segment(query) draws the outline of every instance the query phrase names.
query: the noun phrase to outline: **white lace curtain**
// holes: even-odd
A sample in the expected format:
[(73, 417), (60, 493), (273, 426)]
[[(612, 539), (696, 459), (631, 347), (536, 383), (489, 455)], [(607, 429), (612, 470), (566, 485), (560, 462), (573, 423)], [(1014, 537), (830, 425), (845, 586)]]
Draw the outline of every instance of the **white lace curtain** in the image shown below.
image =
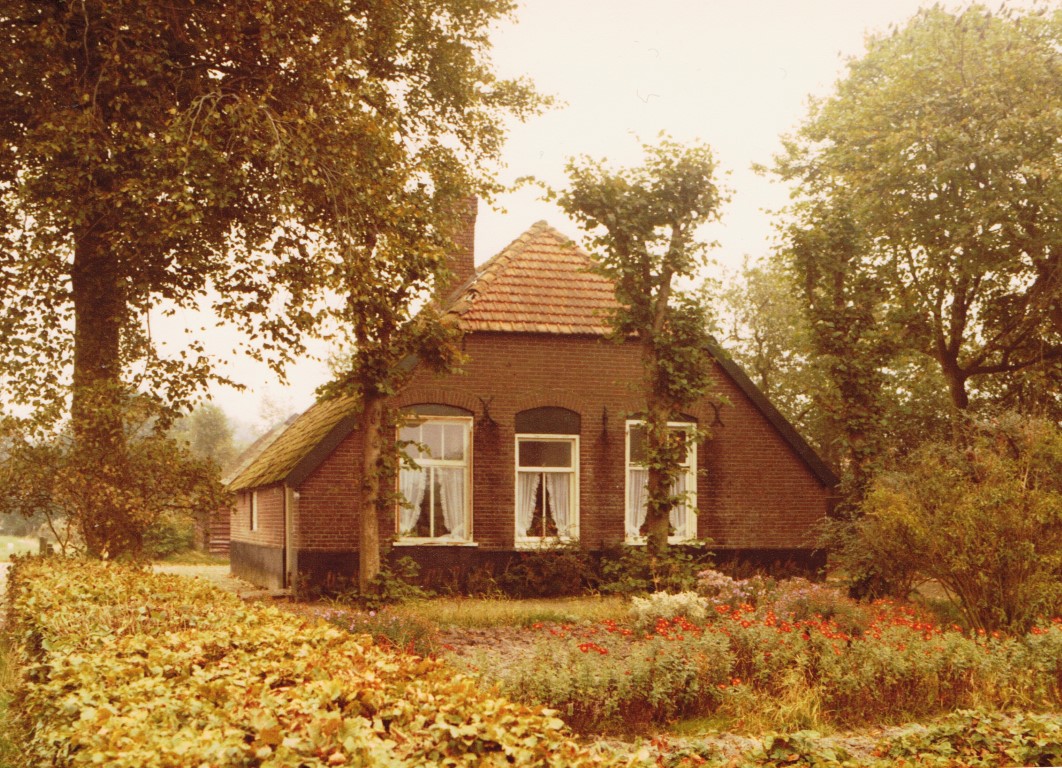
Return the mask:
[(570, 477), (567, 473), (545, 473), (545, 479), (546, 493), (555, 526), (559, 536), (565, 536), (569, 535)]
[[(631, 467), (629, 471), (627, 514), (626, 515), (626, 534), (628, 538), (637, 538), (641, 536), (641, 530), (646, 520), (648, 495), (648, 468)], [(686, 502), (684, 496), (687, 489), (687, 476), (685, 472), (673, 480), (671, 493), (683, 499), (670, 509), (669, 522), (677, 537), (686, 538)]]
[(428, 470), (424, 468), (415, 468), (403, 467), (400, 472), (400, 492), (409, 506), (403, 505), (400, 510), (399, 517), (400, 535), (408, 535), (413, 532), (421, 514), (421, 508), (427, 487), (427, 480)]
[(528, 536), (534, 514), (536, 498), (541, 479), (541, 473), (519, 472), (518, 476), (517, 491), (517, 508), (516, 513), (517, 531), (519, 535), (524, 537)]
[(571, 506), (570, 501), (570, 477), (569, 473), (549, 472), (545, 473), (531, 472), (518, 472), (516, 521), (518, 537), (541, 536), (541, 531), (530, 531), (536, 505), (538, 491), (544, 477), (544, 503), (547, 509), (543, 514), (549, 514), (552, 518), (559, 536), (568, 536), (570, 531)]
[[(435, 476), (442, 503), (443, 522), (447, 530), (447, 537), (454, 539), (465, 539), (467, 532), (466, 528), (464, 468), (436, 468)], [(444, 532), (436, 531), (436, 536), (441, 536)]]
[(647, 514), (647, 507), (648, 493), (647, 489), (648, 477), (648, 469), (642, 468), (631, 468), (628, 486), (628, 498), (626, 520), (626, 537), (635, 539), (641, 535), (641, 529), (645, 522)]
[[(434, 531), (436, 537), (445, 536), (455, 539), (465, 539), (467, 532), (465, 505), (464, 468), (434, 468), (434, 480), (436, 487), (436, 498), (435, 503), (441, 507), (445, 531)], [(403, 505), (399, 514), (400, 535), (408, 535), (414, 533), (421, 514), (423, 501), (428, 488), (429, 477), (432, 472), (431, 468), (403, 468), (400, 472), (400, 491), (410, 506)]]

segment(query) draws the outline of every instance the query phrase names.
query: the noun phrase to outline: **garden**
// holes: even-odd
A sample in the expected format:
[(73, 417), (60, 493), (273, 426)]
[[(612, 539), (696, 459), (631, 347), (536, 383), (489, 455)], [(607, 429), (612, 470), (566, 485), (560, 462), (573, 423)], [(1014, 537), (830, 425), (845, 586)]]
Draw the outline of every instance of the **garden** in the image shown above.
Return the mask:
[(296, 606), (354, 634), (368, 634), (399, 652), (439, 657), (515, 701), (550, 707), (584, 740), (650, 745), (660, 765), (730, 764), (892, 765), (905, 760), (918, 765), (1047, 765), (1062, 762), (1062, 619), (1041, 617), (1024, 633), (965, 628), (946, 601), (851, 600), (836, 586), (802, 579), (736, 578), (706, 568), (685, 592), (543, 600), (434, 598), (361, 611), (336, 601)]
[(202, 581), (147, 572), (118, 564), (35, 558), (16, 560), (8, 596), (4, 688), (9, 696), (6, 752), (31, 765), (288, 766), (317, 765), (792, 765), (891, 765), (958, 766), (1053, 765), (1062, 761), (1062, 619), (1042, 617), (1023, 633), (970, 629), (942, 621), (942, 607), (887, 600), (855, 602), (834, 586), (798, 578), (735, 577), (704, 568), (686, 591), (539, 599), (434, 597), (366, 607), (335, 599), (265, 605), (246, 603)]

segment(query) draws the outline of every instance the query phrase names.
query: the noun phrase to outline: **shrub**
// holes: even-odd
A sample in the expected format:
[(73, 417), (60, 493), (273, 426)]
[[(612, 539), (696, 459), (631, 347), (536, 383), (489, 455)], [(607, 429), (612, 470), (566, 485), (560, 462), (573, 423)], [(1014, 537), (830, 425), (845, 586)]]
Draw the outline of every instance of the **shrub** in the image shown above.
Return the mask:
[(745, 579), (736, 579), (717, 570), (707, 569), (697, 574), (696, 591), (710, 600), (713, 604), (726, 605), (735, 608), (743, 604), (757, 605), (774, 590), (774, 581), (757, 574)]
[(144, 538), (144, 554), (151, 559), (163, 559), (172, 555), (192, 550), (195, 546), (196, 526), (195, 520), (189, 515), (171, 511), (160, 514), (147, 528)]
[(353, 634), (368, 634), (377, 643), (405, 652), (427, 657), (436, 654), (440, 649), (438, 633), (435, 625), (418, 617), (405, 614), (397, 614), (385, 609), (364, 612), (330, 611), (323, 617), (330, 623)]
[(473, 681), (434, 660), (395, 653), (320, 622), (303, 620), (273, 608), (250, 605), (199, 582), (152, 574), (112, 564), (38, 560), (19, 562), (9, 582), (9, 636), (17, 641), (22, 668), (14, 704), (17, 738), (25, 764), (58, 766), (107, 765), (113, 768), (190, 765), (262, 766), (407, 765), (608, 765), (617, 761), (599, 749), (580, 747), (566, 735), (564, 724), (547, 710), (517, 705), (477, 688)]
[(635, 628), (641, 630), (655, 627), (659, 620), (670, 621), (681, 617), (695, 624), (703, 623), (707, 617), (708, 607), (705, 600), (694, 592), (670, 593), (657, 592), (644, 597), (635, 596), (631, 600), (630, 614)]
[(857, 603), (831, 586), (797, 577), (779, 582), (771, 597), (770, 605), (776, 614), (798, 621), (819, 618), (833, 621), (845, 632), (850, 634), (862, 632), (868, 622), (868, 616)]
[(504, 672), (501, 689), (508, 695), (525, 701), (545, 703), (559, 711), (574, 728), (583, 731), (628, 731), (713, 709), (732, 662), (725, 637), (703, 632), (685, 621), (667, 622), (661, 619), (655, 632), (638, 636), (610, 621), (589, 629), (551, 628), (527, 656)]
[(601, 591), (608, 594), (634, 595), (660, 591), (665, 592), (681, 592), (691, 590), (695, 587), (697, 570), (704, 567), (711, 553), (703, 552), (692, 553), (685, 549), (672, 546), (653, 564), (647, 547), (627, 546), (617, 552), (607, 553), (601, 563), (602, 578)]
[(1049, 422), (1008, 415), (988, 422), (970, 424), (959, 444), (931, 443), (911, 454), (899, 471), (882, 476), (873, 485), (864, 504), (865, 517), (857, 521), (841, 556), (844, 564), (856, 567), (869, 561), (894, 581), (902, 582), (905, 574), (938, 581), (957, 599), (969, 627), (989, 630), (1000, 629), (1024, 633), (1040, 615), (1050, 615), (1062, 608), (1062, 429)]
[(498, 579), (498, 585), (509, 595), (516, 597), (550, 597), (580, 595), (590, 590), (597, 582), (592, 561), (589, 555), (576, 544), (544, 546), (537, 549), (518, 553)]

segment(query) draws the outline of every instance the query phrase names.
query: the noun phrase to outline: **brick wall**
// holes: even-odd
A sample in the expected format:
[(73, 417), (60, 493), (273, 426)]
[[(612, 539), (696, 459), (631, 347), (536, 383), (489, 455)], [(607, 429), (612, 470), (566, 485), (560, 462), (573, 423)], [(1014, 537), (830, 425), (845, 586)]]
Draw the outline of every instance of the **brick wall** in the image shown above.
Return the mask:
[[(641, 409), (636, 389), (642, 371), (637, 349), (593, 338), (499, 333), (467, 334), (464, 344), (469, 358), (461, 375), (440, 376), (420, 371), (393, 404), (440, 403), (473, 411), (473, 535), (481, 550), (504, 550), (514, 546), (514, 424), (517, 411), (543, 406), (562, 406), (580, 414), (580, 532), (583, 545), (593, 548), (621, 543), (624, 535), (625, 420)], [(815, 526), (826, 514), (827, 492), (779, 434), (721, 369), (716, 370), (717, 389), (730, 403), (717, 409), (707, 402), (689, 409), (703, 427), (711, 427), (711, 437), (698, 447), (698, 535), (711, 537), (718, 548), (788, 549), (812, 546)], [(299, 487), (299, 549), (348, 551), (357, 547), (357, 482), (354, 472), (360, 461), (360, 441), (355, 432)], [(381, 518), (381, 534), (386, 536), (393, 530), (394, 520)], [(234, 519), (233, 538), (237, 538), (238, 524)], [(244, 511), (236, 515), (246, 526)]]
[(247, 490), (238, 492), (235, 506), (231, 512), (230, 527), (230, 540), (263, 546), (280, 547), (284, 546), (284, 485), (278, 484), (257, 489), (258, 499), (258, 530), (250, 531), (250, 517), (251, 491)]
[[(358, 540), (358, 507), (359, 479), (356, 473), (361, 464), (361, 444), (360, 433), (356, 431), (346, 438), (339, 446), (307, 479), (298, 489), (296, 547), (302, 550), (338, 551), (356, 549)], [(381, 536), (385, 537), (391, 529), (381, 524)]]

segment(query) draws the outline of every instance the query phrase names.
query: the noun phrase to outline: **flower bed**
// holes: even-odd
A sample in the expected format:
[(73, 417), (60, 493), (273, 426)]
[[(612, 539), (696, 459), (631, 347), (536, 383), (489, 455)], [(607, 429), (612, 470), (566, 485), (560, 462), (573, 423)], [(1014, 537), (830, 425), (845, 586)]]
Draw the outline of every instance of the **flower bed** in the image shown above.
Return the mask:
[(12, 708), (19, 742), (26, 764), (62, 766), (92, 765), (139, 766), (536, 765), (575, 766), (626, 764), (627, 760), (575, 744), (555, 714), (536, 706), (518, 705), (478, 689), (474, 682), (439, 662), (374, 646), (370, 639), (272, 609), (247, 605), (206, 585), (107, 564), (55, 559), (20, 561), (9, 578), (8, 632), (16, 643), (22, 671)]
[[(963, 632), (960, 628), (939, 626), (910, 607), (883, 600), (866, 607), (850, 603), (838, 608), (832, 618), (807, 614), (807, 604), (768, 600), (759, 605), (709, 602), (711, 618), (698, 622), (656, 615), (668, 601), (658, 600), (652, 605), (635, 604), (630, 622), (607, 621), (588, 626), (537, 626), (538, 639), (523, 660), (496, 677), (508, 695), (556, 708), (578, 731), (631, 731), (631, 721), (661, 727), (678, 718), (716, 716), (738, 727), (772, 729), (858, 726), (873, 723), (893, 723), (974, 707), (1048, 709), (1062, 704), (1062, 622), (1044, 621), (1023, 637)], [(813, 593), (813, 602), (822, 603), (823, 594)], [(670, 602), (681, 606), (689, 597)], [(657, 617), (647, 626), (646, 616)]]

